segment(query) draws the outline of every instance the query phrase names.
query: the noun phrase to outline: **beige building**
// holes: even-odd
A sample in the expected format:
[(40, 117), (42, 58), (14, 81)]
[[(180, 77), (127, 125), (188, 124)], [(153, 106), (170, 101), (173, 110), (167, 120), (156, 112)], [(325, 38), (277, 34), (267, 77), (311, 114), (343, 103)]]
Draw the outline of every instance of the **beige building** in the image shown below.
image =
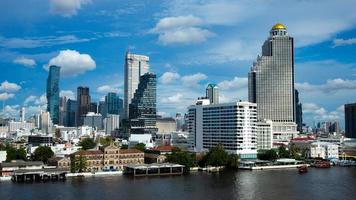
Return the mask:
[(89, 150), (85, 151), (81, 150), (83, 151), (79, 151), (74, 154), (75, 158), (80, 158), (80, 156), (84, 157), (86, 159), (87, 165), (86, 169), (85, 171), (89, 172), (102, 171), (103, 169), (103, 161), (104, 155), (102, 151), (98, 150)]
[(171, 118), (160, 118), (162, 119), (157, 119), (156, 124), (157, 129), (159, 134), (171, 134), (171, 133), (176, 131), (177, 127), (177, 123), (176, 123), (175, 119)]

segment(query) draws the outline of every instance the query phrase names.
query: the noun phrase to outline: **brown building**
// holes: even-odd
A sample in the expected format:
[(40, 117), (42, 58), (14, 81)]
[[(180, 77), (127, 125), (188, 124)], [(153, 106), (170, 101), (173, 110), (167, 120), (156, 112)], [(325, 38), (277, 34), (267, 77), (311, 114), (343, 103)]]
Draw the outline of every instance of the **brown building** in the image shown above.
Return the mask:
[(167, 156), (153, 153), (145, 153), (145, 158), (144, 156), (145, 163), (151, 164), (152, 163), (164, 163), (166, 159), (166, 157)]
[(75, 153), (74, 152), (74, 157), (76, 158), (80, 158), (81, 156), (85, 158), (87, 163), (86, 170), (84, 171), (91, 172), (102, 171), (103, 169), (103, 161), (104, 155), (102, 151), (98, 150), (88, 150), (86, 151), (82, 150)]
[(63, 157), (58, 157), (51, 159), (48, 161), (48, 165), (51, 166), (56, 166), (56, 168), (61, 169), (70, 169), (71, 162), (69, 158)]

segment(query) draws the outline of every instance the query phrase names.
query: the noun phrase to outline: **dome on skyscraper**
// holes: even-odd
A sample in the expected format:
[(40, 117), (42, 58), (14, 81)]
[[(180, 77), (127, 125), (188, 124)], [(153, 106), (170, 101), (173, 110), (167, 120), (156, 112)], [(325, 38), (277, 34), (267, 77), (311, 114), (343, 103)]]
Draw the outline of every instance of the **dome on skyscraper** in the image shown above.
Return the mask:
[(284, 24), (279, 23), (275, 24), (272, 28), (272, 30), (282, 29), (286, 29), (287, 28), (283, 25)]

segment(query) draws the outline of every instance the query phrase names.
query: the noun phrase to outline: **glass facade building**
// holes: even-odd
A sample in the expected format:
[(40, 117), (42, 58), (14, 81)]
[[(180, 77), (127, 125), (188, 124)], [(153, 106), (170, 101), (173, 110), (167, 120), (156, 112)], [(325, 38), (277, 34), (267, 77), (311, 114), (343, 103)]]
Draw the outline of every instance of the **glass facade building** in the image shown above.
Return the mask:
[(60, 68), (60, 67), (53, 65), (49, 67), (49, 73), (47, 81), (47, 89), (46, 93), (48, 105), (47, 103), (47, 110), (50, 114), (50, 118), (52, 119), (53, 124), (58, 124), (59, 122), (59, 106), (60, 102), (59, 91)]
[(210, 104), (218, 104), (219, 102), (219, 89), (217, 85), (215, 84), (208, 84), (207, 88), (206, 89), (206, 97), (210, 100)]
[(77, 105), (77, 101), (69, 99), (68, 98), (67, 105), (67, 112), (66, 117), (67, 121), (66, 126), (69, 127), (76, 127), (76, 117)]
[(89, 92), (89, 88), (87, 87), (78, 87), (77, 90), (77, 105), (76, 120), (77, 126), (82, 126), (83, 124), (83, 117), (90, 111), (91, 107), (91, 98)]
[(140, 77), (140, 82), (130, 105), (130, 111), (129, 115), (130, 121), (134, 122), (134, 125), (130, 127), (133, 129), (137, 128), (138, 129), (156, 129), (156, 117), (157, 119), (156, 112), (156, 75), (152, 73), (146, 73)]

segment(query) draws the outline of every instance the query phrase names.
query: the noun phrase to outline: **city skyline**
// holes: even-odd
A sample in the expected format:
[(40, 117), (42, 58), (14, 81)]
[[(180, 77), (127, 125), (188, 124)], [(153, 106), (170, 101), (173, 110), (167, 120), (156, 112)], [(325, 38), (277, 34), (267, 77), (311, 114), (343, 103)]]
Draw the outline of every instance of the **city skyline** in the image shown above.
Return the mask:
[[(213, 82), (218, 83), (221, 103), (240, 99), (247, 100), (247, 74), (257, 54), (261, 54), (260, 47), (272, 25), (276, 23), (285, 23), (290, 35), (295, 38), (295, 82), (303, 105), (304, 121), (310, 125), (314, 121), (337, 119), (344, 122), (342, 105), (353, 102), (356, 89), (354, 54), (356, 29), (355, 16), (351, 14), (355, 3), (326, 1), (322, 4), (313, 2), (299, 2), (295, 12), (289, 13), (288, 3), (278, 3), (251, 5), (245, 2), (224, 1), (199, 3), (195, 1), (185, 2), (176, 1), (164, 2), (155, 8), (139, 1), (127, 3), (121, 2), (114, 4), (110, 1), (78, 1), (80, 6), (68, 7), (63, 10), (59, 1), (52, 0), (36, 7), (31, 5), (31, 0), (22, 4), (1, 3), (0, 54), (2, 72), (0, 78), (1, 83), (0, 100), (6, 100), (6, 114), (17, 117), (21, 107), (25, 105), (28, 115), (39, 111), (39, 107), (45, 110), (45, 90), (48, 73), (45, 69), (50, 65), (62, 66), (60, 85), (61, 94), (73, 99), (79, 86), (89, 86), (93, 100), (97, 102), (109, 92), (117, 92), (123, 98), (124, 69), (125, 53), (128, 49), (136, 54), (150, 56), (150, 71), (157, 74), (157, 109), (160, 114), (174, 116), (176, 112), (186, 112), (187, 107), (198, 97), (202, 95), (208, 83)], [(277, 16), (270, 16), (263, 9), (275, 6), (281, 13)], [(252, 7), (263, 10), (259, 14), (242, 11)], [(15, 16), (5, 10), (22, 11), (22, 16)], [(305, 9), (305, 16), (298, 16), (298, 9)], [(215, 15), (223, 9), (227, 12), (222, 16)], [(208, 14), (201, 14), (202, 9), (213, 11)], [(77, 27), (78, 22), (84, 22)]]

